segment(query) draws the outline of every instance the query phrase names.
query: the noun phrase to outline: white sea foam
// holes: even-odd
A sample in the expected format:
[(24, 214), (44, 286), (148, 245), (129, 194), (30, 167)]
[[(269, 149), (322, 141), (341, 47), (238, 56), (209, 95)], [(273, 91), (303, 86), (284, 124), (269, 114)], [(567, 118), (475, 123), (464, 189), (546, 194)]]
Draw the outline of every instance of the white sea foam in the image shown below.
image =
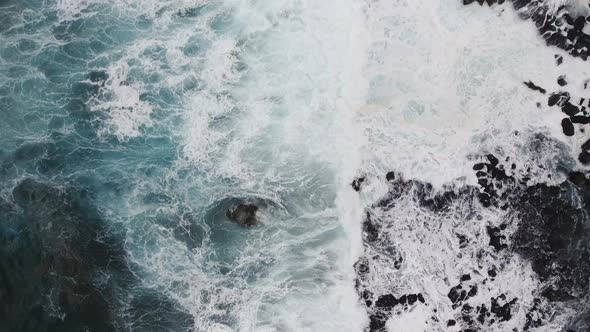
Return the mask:
[[(185, 248), (165, 229), (157, 228), (151, 232), (137, 231), (130, 234), (133, 258), (152, 273), (149, 282), (176, 300), (194, 316), (197, 330), (216, 330), (359, 331), (365, 324), (365, 316), (353, 286), (354, 273), (352, 266), (360, 249), (361, 208), (357, 196), (351, 193), (348, 184), (359, 165), (358, 147), (362, 139), (354, 122), (356, 111), (364, 102), (367, 85), (362, 75), (367, 40), (361, 2), (352, 1), (302, 2), (280, 1), (269, 4), (228, 1), (209, 8), (190, 35), (181, 34), (173, 46), (171, 41), (157, 40), (158, 45), (178, 50), (166, 57), (171, 63), (182, 79), (166, 79), (167, 84), (185, 84), (192, 79), (197, 83), (195, 88), (177, 91), (184, 101), (181, 157), (171, 177), (173, 181), (181, 174), (190, 174), (172, 189), (188, 199), (196, 187), (206, 202), (188, 202), (196, 209), (210, 209), (219, 198), (235, 196), (264, 197), (278, 206), (288, 206), (289, 214), (271, 209), (264, 228), (253, 230), (233, 230), (246, 241), (240, 248), (227, 249), (226, 254), (239, 250), (239, 256), (227, 261), (216, 240), (208, 239), (204, 245), (192, 250)], [(204, 49), (194, 56), (179, 50), (192, 46), (196, 39)], [(163, 30), (174, 22), (156, 18)], [(152, 238), (156, 245), (140, 245), (143, 237)], [(214, 271), (220, 264), (231, 271), (222, 275)], [(133, 60), (144, 58), (141, 52), (134, 52)], [(143, 210), (138, 210), (138, 221), (146, 217)], [(142, 229), (140, 221), (131, 228)], [(232, 183), (231, 188), (224, 186), (224, 182)], [(151, 70), (161, 71), (159, 64)], [(251, 275), (258, 269), (261, 275)]]
[(153, 108), (150, 104), (139, 99), (143, 89), (141, 82), (128, 82), (129, 77), (129, 66), (126, 58), (110, 66), (107, 72), (109, 76), (102, 91), (104, 99), (98, 99), (93, 102), (93, 111), (105, 111), (109, 117), (105, 122), (100, 134), (104, 135), (112, 133), (117, 136), (119, 140), (124, 140), (130, 138), (139, 136), (143, 127), (152, 125), (151, 115)]
[[(389, 169), (440, 186), (460, 178), (467, 184), (476, 183), (468, 156), (476, 152), (493, 152), (526, 165), (528, 155), (520, 152), (532, 132), (543, 132), (569, 144), (577, 143), (561, 135), (559, 112), (546, 107), (546, 97), (527, 89), (521, 82), (531, 80), (551, 91), (558, 88), (554, 78), (566, 71), (571, 82), (580, 82), (588, 72), (580, 69), (580, 60), (567, 59), (562, 67), (555, 67), (553, 54), (564, 52), (546, 47), (532, 24), (520, 20), (513, 11), (499, 5), (491, 9), (442, 0), (357, 1), (353, 0), (247, 2), (235, 0), (211, 1), (62, 1), (59, 8), (63, 22), (76, 19), (97, 4), (113, 7), (130, 19), (149, 18), (155, 28), (110, 54), (117, 61), (108, 68), (109, 78), (94, 107), (108, 115), (102, 134), (125, 139), (141, 136), (147, 127), (168, 126), (174, 128), (180, 157), (167, 176), (144, 187), (163, 191), (178, 200), (172, 204), (152, 210), (134, 201), (127, 243), (133, 260), (146, 271), (145, 285), (159, 289), (193, 315), (197, 331), (359, 331), (368, 323), (354, 288), (352, 265), (362, 250), (360, 232), (364, 206), (369, 206), (388, 191), (381, 178)], [(411, 265), (392, 280), (380, 280), (383, 286), (410, 292), (422, 292), (430, 303), (440, 303), (438, 316), (442, 320), (450, 316), (444, 292), (459, 274), (473, 269), (471, 257), (458, 258), (457, 244), (451, 233), (459, 227), (475, 241), (469, 256), (488, 245), (479, 238), (486, 230), (460, 224), (462, 219), (443, 220), (435, 232), (428, 223), (432, 217), (407, 203), (392, 213), (405, 218), (389, 230), (389, 237), (402, 248)], [(230, 239), (215, 240), (216, 228), (202, 223), (208, 210), (227, 197), (254, 197), (275, 206), (266, 210), (265, 226), (251, 230), (232, 228), (228, 220), (217, 220)], [(498, 277), (506, 292), (530, 302), (528, 291), (538, 282), (527, 264), (517, 259), (510, 262)], [(425, 325), (431, 312), (419, 306), (409, 313), (399, 313), (388, 324), (393, 331), (437, 330)], [(168, 90), (180, 101), (162, 121), (152, 118), (157, 106), (140, 98), (141, 93)], [(154, 219), (178, 220), (179, 228), (188, 229), (198, 223), (205, 234), (201, 243), (192, 248)], [(348, 184), (358, 174), (370, 174), (360, 199)], [(236, 237), (237, 246), (223, 250), (216, 241), (230, 240)], [(203, 10), (182, 24), (180, 17), (202, 6)], [(498, 223), (502, 214), (489, 214), (490, 223)], [(160, 78), (150, 83), (142, 81), (150, 75)], [(498, 292), (482, 289), (480, 297)], [(518, 312), (516, 322), (522, 322), (524, 312)]]
[[(458, 2), (395, 2), (373, 2), (371, 9), (371, 33), (376, 41), (372, 46), (371, 61), (367, 71), (372, 78), (373, 94), (369, 111), (359, 112), (359, 122), (365, 126), (369, 142), (365, 149), (365, 169), (372, 172), (395, 168), (410, 177), (426, 180), (438, 186), (455, 178), (466, 177), (475, 184), (475, 176), (465, 161), (467, 156), (476, 151), (510, 150), (517, 138), (513, 132), (544, 132), (566, 141), (559, 128), (560, 114), (547, 106), (546, 97), (527, 88), (523, 83), (530, 80), (550, 91), (559, 90), (555, 78), (561, 74), (563, 69), (554, 65), (553, 54), (561, 51), (545, 47), (533, 24), (520, 20), (513, 11), (501, 6), (490, 9), (477, 6), (463, 6)], [(569, 72), (573, 79), (581, 79), (585, 71), (580, 71), (580, 60), (570, 60), (578, 70)], [(536, 101), (542, 105), (535, 107)]]

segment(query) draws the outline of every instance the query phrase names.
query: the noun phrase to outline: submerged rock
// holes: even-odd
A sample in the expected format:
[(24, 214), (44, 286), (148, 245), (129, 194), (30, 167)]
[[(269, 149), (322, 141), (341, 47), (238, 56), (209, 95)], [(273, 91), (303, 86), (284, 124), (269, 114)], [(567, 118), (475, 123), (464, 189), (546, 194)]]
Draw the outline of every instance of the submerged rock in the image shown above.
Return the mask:
[(250, 227), (258, 225), (260, 223), (256, 215), (259, 208), (255, 205), (251, 204), (240, 204), (231, 208), (226, 212), (226, 216), (231, 220), (243, 226)]

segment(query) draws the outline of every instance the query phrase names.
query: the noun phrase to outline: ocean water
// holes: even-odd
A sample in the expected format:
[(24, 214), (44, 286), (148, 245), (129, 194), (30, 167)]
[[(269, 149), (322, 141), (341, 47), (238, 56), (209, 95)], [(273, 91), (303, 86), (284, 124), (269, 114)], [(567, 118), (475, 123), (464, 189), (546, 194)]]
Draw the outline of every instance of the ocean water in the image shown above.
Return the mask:
[[(444, 0), (272, 0), (0, 0), (0, 279), (0, 300), (9, 303), (0, 313), (0, 331), (364, 331), (370, 319), (355, 287), (355, 263), (363, 253), (362, 224), (366, 211), (389, 192), (382, 179), (389, 170), (442, 188), (448, 184), (477, 185), (471, 162), (480, 154), (492, 153), (512, 157), (520, 168), (532, 170), (532, 183), (558, 184), (568, 176), (563, 170), (577, 167), (571, 151), (584, 142), (583, 136), (563, 137), (559, 112), (546, 106), (546, 98), (521, 84), (529, 79), (553, 92), (560, 88), (554, 78), (564, 74), (580, 96), (590, 68), (582, 59), (569, 57), (565, 51), (547, 47), (532, 23), (521, 19), (509, 4), (488, 8)], [(387, 322), (391, 331), (443, 331), (445, 326), (426, 323), (436, 307), (441, 320), (451, 314), (445, 305), (448, 280), (474, 263), (467, 257), (456, 261), (456, 252), (444, 246), (455, 227), (477, 234), (458, 217), (448, 222), (444, 233), (413, 224), (425, 216), (409, 203), (389, 212), (405, 215), (408, 222), (391, 228), (391, 236), (414, 262), (395, 278), (375, 282), (423, 294), (430, 304), (395, 316)], [(508, 262), (500, 284), (530, 304), (539, 281), (528, 261), (516, 259)], [(241, 203), (257, 204), (260, 226), (245, 228), (227, 219), (226, 210)], [(559, 142), (539, 154), (526, 144), (539, 132)], [(559, 329), (575, 309), (564, 306), (544, 331)], [(358, 176), (367, 177), (359, 194), (349, 184)], [(503, 219), (501, 212), (487, 211), (490, 221)], [(555, 66), (554, 53), (567, 57), (562, 66)], [(575, 3), (580, 14), (588, 9), (582, 0)], [(525, 311), (511, 324), (522, 327)]]

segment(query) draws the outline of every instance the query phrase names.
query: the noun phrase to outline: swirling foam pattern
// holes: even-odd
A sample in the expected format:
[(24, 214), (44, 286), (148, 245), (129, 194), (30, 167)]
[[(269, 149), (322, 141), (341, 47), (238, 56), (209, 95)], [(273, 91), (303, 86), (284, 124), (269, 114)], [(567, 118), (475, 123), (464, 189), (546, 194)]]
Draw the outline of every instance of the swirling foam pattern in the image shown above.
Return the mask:
[[(530, 79), (551, 91), (559, 89), (554, 78), (566, 72), (571, 86), (582, 86), (589, 73), (582, 60), (570, 58), (558, 69), (553, 56), (567, 52), (546, 47), (534, 26), (506, 6), (494, 5), (491, 10), (444, 0), (270, 0), (0, 0), (0, 331), (362, 331), (371, 325), (370, 313), (359, 295), (360, 278), (353, 265), (372, 250), (362, 236), (366, 212), (391, 221), (404, 214), (403, 222), (395, 222), (383, 233), (413, 263), (400, 272), (377, 259), (371, 264), (379, 272), (369, 285), (374, 289), (420, 293), (426, 304), (390, 316), (386, 325), (393, 331), (443, 330), (452, 314), (444, 288), (476, 263), (452, 245), (457, 227), (472, 240), (471, 254), (488, 250), (487, 238), (478, 240), (482, 225), (462, 225), (476, 216), (446, 215), (437, 232), (426, 222), (435, 217), (417, 207), (407, 195), (394, 209), (373, 210), (391, 189), (381, 178), (391, 169), (407, 178), (432, 183), (435, 192), (451, 182), (455, 188), (477, 185), (472, 163), (486, 153), (510, 158), (534, 176), (531, 183), (559, 184), (577, 163), (568, 153), (582, 138), (563, 138), (559, 112), (544, 105), (547, 101), (521, 83)], [(524, 299), (523, 307), (534, 305), (531, 290), (542, 283), (525, 258), (507, 261), (499, 277), (504, 291)], [(231, 221), (226, 212), (240, 204), (255, 204), (260, 225), (247, 228)], [(560, 326), (576, 308), (557, 305), (551, 327)], [(554, 140), (541, 151), (529, 149), (531, 138), (540, 133)], [(502, 223), (502, 211), (476, 211), (493, 225)], [(360, 196), (349, 185), (358, 175), (366, 176)], [(526, 312), (497, 329), (521, 327)], [(583, 3), (576, 2), (577, 11), (587, 10)], [(480, 294), (496, 294), (492, 286)]]

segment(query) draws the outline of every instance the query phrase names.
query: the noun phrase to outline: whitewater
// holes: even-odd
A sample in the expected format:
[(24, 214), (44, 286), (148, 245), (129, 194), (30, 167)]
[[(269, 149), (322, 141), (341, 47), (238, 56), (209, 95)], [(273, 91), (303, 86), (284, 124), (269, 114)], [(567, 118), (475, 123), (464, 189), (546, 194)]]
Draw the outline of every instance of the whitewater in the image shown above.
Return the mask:
[[(383, 208), (383, 198), (394, 196), (390, 176), (430, 184), (433, 194), (479, 186), (474, 165), (490, 154), (515, 165), (510, 176), (531, 178), (527, 185), (543, 184), (556, 186), (568, 179), (568, 171), (585, 168), (575, 160), (584, 136), (563, 136), (562, 114), (547, 105), (547, 95), (561, 89), (555, 77), (566, 75), (571, 95), (584, 96), (590, 68), (586, 62), (557, 47), (548, 47), (536, 27), (507, 3), (482, 6), (447, 0), (25, 0), (0, 0), (0, 240), (0, 300), (10, 305), (2, 306), (0, 331), (376, 331), (372, 306), (380, 294), (418, 294), (412, 303), (389, 312), (383, 323), (388, 331), (467, 331), (471, 323), (450, 324), (459, 318), (448, 291), (467, 273), (486, 281), (472, 301), (486, 301), (501, 294), (519, 299), (518, 305), (511, 305), (511, 319), (477, 325), (472, 331), (560, 331), (584, 306), (574, 301), (554, 303), (539, 327), (525, 327), (544, 281), (524, 256), (491, 253), (485, 225), (470, 221), (486, 219), (494, 227), (514, 217), (503, 210), (455, 203), (444, 217), (427, 211), (410, 195), (399, 195), (396, 206)], [(255, 204), (260, 225), (246, 228), (232, 221), (227, 212), (240, 204)], [(566, 7), (574, 16), (590, 15), (586, 1), (545, 1), (550, 14)], [(366, 218), (382, 221), (381, 239), (393, 247), (369, 244)], [(493, 265), (500, 270), (492, 283), (482, 275)], [(522, 83), (530, 81), (548, 90), (543, 96)], [(539, 148), (530, 148), (539, 134), (551, 141)], [(389, 255), (403, 257), (403, 267), (394, 269)], [(366, 261), (373, 275), (363, 277), (358, 265)], [(459, 249), (458, 233), (472, 243)], [(365, 302), (363, 289), (376, 296)], [(555, 66), (557, 55), (564, 58), (563, 64)], [(507, 231), (517, 232), (517, 220)]]

